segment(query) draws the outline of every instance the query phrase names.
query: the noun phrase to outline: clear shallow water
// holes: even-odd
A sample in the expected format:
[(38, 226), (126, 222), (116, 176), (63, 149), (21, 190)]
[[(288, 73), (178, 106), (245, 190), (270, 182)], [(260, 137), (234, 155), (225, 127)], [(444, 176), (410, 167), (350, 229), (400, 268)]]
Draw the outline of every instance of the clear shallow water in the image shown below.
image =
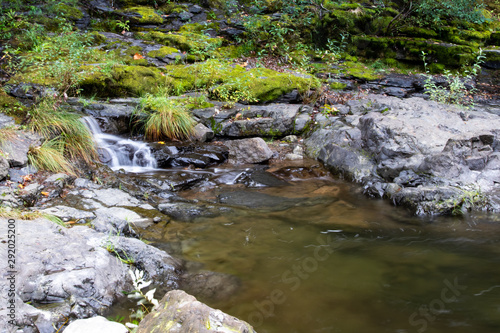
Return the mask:
[[(319, 178), (299, 180), (289, 176), (284, 186), (246, 188), (240, 184), (214, 181), (208, 186), (181, 193), (185, 198), (215, 201), (218, 196), (237, 191), (246, 191), (249, 202), (256, 196), (281, 197), (284, 205), (269, 201), (214, 218), (200, 218), (193, 223), (173, 222), (153, 226), (144, 232), (143, 237), (187, 260), (200, 263), (204, 269), (234, 275), (241, 281), (240, 288), (227, 299), (217, 301), (198, 296), (200, 300), (252, 324), (257, 332), (455, 332), (500, 332), (500, 220), (498, 215), (479, 215), (456, 218), (418, 218), (381, 200), (371, 200), (362, 195), (359, 187), (321, 174)], [(231, 179), (234, 172), (219, 175)]]

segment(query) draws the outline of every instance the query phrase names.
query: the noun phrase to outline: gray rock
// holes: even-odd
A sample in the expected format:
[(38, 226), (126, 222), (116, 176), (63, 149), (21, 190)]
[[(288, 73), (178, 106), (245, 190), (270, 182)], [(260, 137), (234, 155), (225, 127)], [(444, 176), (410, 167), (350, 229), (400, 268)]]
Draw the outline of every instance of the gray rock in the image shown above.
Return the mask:
[(87, 220), (91, 220), (95, 218), (94, 213), (78, 209), (71, 207), (60, 205), (40, 210), (40, 212), (47, 214), (53, 215), (61, 219), (74, 220), (78, 220), (82, 219)]
[(2, 156), (0, 156), (0, 181), (2, 180), (8, 175), (9, 171), (9, 163), (7, 159), (6, 159)]
[(180, 20), (186, 22), (184, 21), (189, 21), (194, 15), (192, 13), (188, 12), (182, 12), (178, 14), (178, 16)]
[(63, 173), (57, 173), (46, 178), (44, 182), (45, 183), (49, 184), (53, 184), (61, 188), (69, 182), (71, 178), (72, 177), (68, 175)]
[(209, 128), (206, 126), (200, 123), (198, 123), (194, 128), (194, 132), (192, 136), (192, 138), (196, 141), (200, 142), (204, 142), (212, 140), (214, 136), (214, 131)]
[(174, 333), (179, 333), (198, 332), (203, 333), (214, 332), (227, 332), (256, 333), (250, 324), (228, 315), (219, 310), (213, 309), (198, 301), (192, 296), (180, 290), (174, 290), (167, 293), (160, 302), (158, 310), (146, 316), (139, 325), (137, 333), (144, 333), (165, 330)]
[(105, 189), (97, 189), (92, 191), (95, 195), (94, 199), (100, 202), (109, 207), (112, 206), (121, 206), (119, 207), (128, 206), (137, 206), (141, 204), (139, 200), (133, 197), (129, 194), (119, 189), (113, 188), (109, 188)]
[(38, 135), (31, 132), (16, 131), (14, 137), (10, 137), (8, 138), (0, 144), (0, 150), (3, 151), (11, 167), (23, 167), (28, 163), (28, 159), (27, 155), (30, 148), (30, 146), (36, 147), (40, 146), (41, 139)]
[(309, 126), (312, 122), (311, 116), (307, 114), (301, 114), (296, 117), (294, 124), (294, 128), (293, 132), (299, 134), (304, 132)]
[(221, 135), (232, 137), (265, 136), (271, 137), (284, 136), (293, 132), (294, 128), (294, 121), (299, 111), (301, 105), (293, 104), (270, 104), (262, 106), (248, 106), (240, 109), (233, 119), (227, 120), (222, 123)]
[(249, 138), (251, 139), (246, 139), (227, 141), (223, 143), (229, 148), (229, 156), (230, 160), (234, 163), (244, 164), (249, 163), (260, 163), (268, 161), (273, 155), (273, 153), (268, 146), (265, 141), (261, 138)]
[(8, 174), (10, 181), (20, 183), (24, 183), (23, 177), (27, 175), (34, 174), (38, 171), (34, 166), (28, 165), (28, 166), (21, 168), (13, 168), (9, 169), (9, 174)]
[(129, 331), (126, 326), (117, 322), (112, 322), (101, 316), (96, 316), (96, 317), (85, 319), (79, 319), (74, 321), (65, 328), (64, 332), (69, 333), (86, 333), (90, 332), (95, 333), (128, 333)]
[(0, 113), (0, 129), (12, 126), (15, 124), (15, 121), (13, 117), (8, 116), (3, 113)]
[[(117, 259), (117, 254), (123, 259), (130, 258), (146, 273), (147, 277), (164, 290), (170, 290), (177, 287), (178, 276), (183, 264), (162, 251), (136, 239), (114, 236), (104, 234), (83, 226), (65, 229), (46, 219), (38, 219), (29, 221), (16, 220), (16, 231), (18, 235), (16, 266), (18, 270), (16, 278), (16, 314), (17, 326), (24, 332), (53, 332), (69, 318), (86, 318), (105, 313), (111, 305), (123, 296), (122, 291), (131, 290), (132, 286), (128, 272), (128, 267)], [(8, 284), (3, 282), (0, 286), (0, 317), (7, 318), (6, 300)], [(25, 303), (44, 304), (43, 311)], [(7, 233), (0, 233), (0, 243), (6, 243)], [(0, 258), (6, 262), (6, 251), (1, 251)], [(5, 326), (5, 320), (0, 320), (0, 332)], [(7, 272), (2, 272), (2, 278), (7, 281)], [(6, 219), (0, 219), (0, 225), (6, 225)], [(89, 329), (85, 332), (95, 332)]]
[(85, 113), (96, 118), (102, 131), (106, 133), (119, 134), (130, 132), (130, 126), (132, 123), (131, 118), (133, 117), (136, 110), (137, 101), (129, 101), (126, 99), (121, 103), (116, 102), (110, 103), (93, 103), (85, 106), (81, 109)]
[[(331, 129), (320, 129), (313, 133), (305, 142), (308, 154), (319, 159), (335, 172), (362, 183), (370, 194), (391, 197), (397, 203), (408, 205), (421, 213), (441, 213), (451, 211), (449, 207), (442, 202), (457, 202), (461, 204), (471, 200), (458, 200), (476, 190), (484, 194), (495, 193), (499, 179), (497, 157), (500, 128), (500, 118), (477, 107), (464, 116), (465, 109), (416, 98), (401, 100), (397, 98), (369, 95), (368, 99), (348, 102), (351, 112), (355, 115), (334, 121)], [(388, 192), (394, 182), (404, 187), (396, 192)], [(489, 204), (485, 201), (481, 206), (496, 210), (500, 208)], [(428, 195), (437, 191), (441, 194)]]

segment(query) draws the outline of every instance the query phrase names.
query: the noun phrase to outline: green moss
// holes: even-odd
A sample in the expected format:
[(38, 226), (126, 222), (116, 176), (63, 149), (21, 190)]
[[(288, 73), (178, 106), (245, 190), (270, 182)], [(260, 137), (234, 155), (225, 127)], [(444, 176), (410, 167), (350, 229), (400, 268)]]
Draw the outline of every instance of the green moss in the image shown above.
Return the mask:
[(415, 27), (411, 26), (412, 27), (402, 27), (399, 31), (401, 35), (405, 35), (409, 37), (414, 37), (431, 38), (435, 38), (439, 35), (438, 34), (437, 32), (432, 30), (419, 27)]
[(147, 54), (149, 57), (160, 58), (165, 58), (165, 57), (174, 53), (179, 53), (179, 50), (176, 49), (171, 47), (165, 46), (163, 47), (162, 47), (158, 50), (154, 50), (147, 53)]
[(348, 75), (352, 76), (354, 78), (362, 80), (369, 81), (380, 79), (382, 75), (376, 74), (375, 70), (363, 64), (364, 63), (346, 61), (346, 62), (342, 63), (340, 67), (341, 67), (343, 72)]
[(296, 76), (289, 73), (281, 73), (265, 68), (255, 68), (248, 70), (241, 66), (222, 62), (219, 60), (212, 59), (206, 62), (187, 66), (173, 65), (167, 66), (169, 76), (172, 80), (173, 90), (180, 94), (186, 91), (195, 89), (226, 86), (225, 91), (231, 93), (231, 89), (236, 90), (241, 89), (261, 102), (271, 101), (286, 93), (296, 89), (303, 91), (317, 88), (321, 85), (318, 80), (314, 78)]
[(74, 20), (79, 20), (83, 18), (83, 14), (78, 8), (71, 6), (68, 5), (61, 2), (54, 7), (55, 13), (60, 14), (67, 19)]
[(0, 112), (8, 115), (14, 117), (16, 123), (20, 123), (25, 119), (27, 112), (27, 108), (23, 105), (15, 98), (10, 96), (4, 91), (0, 88)]
[(155, 12), (153, 8), (149, 7), (138, 6), (136, 7), (130, 7), (122, 11), (122, 12), (127, 13), (136, 13), (142, 16), (140, 17), (130, 17), (130, 21), (133, 23), (140, 24), (159, 24), (163, 23), (163, 20), (160, 15), (159, 15)]
[(213, 51), (222, 44), (222, 38), (211, 38), (203, 34), (190, 32), (176, 33), (164, 33), (153, 31), (142, 35), (141, 37), (146, 40), (151, 40), (164, 45), (177, 48), (183, 51), (186, 51), (196, 55), (196, 60), (203, 60), (209, 53)]
[(340, 82), (334, 82), (330, 84), (330, 88), (337, 90), (341, 90), (347, 87), (347, 84)]
[(93, 75), (84, 80), (80, 86), (84, 94), (91, 95), (95, 95), (99, 97), (142, 96), (146, 93), (156, 93), (160, 87), (165, 84), (165, 78), (162, 74), (161, 70), (154, 67), (134, 66), (120, 66), (114, 68), (110, 74), (99, 74)]

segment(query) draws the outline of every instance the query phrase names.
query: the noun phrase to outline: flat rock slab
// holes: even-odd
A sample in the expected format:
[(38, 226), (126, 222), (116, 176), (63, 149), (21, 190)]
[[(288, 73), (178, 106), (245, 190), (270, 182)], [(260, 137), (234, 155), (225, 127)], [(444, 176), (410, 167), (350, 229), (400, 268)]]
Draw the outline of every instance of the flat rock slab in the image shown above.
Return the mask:
[(180, 290), (174, 290), (167, 293), (160, 302), (158, 310), (147, 315), (140, 323), (137, 333), (161, 332), (181, 333), (196, 332), (203, 333), (214, 332), (229, 332), (254, 333), (255, 331), (252, 326), (248, 323), (226, 314), (219, 310), (214, 309), (196, 300), (196, 298)]
[(129, 331), (126, 326), (117, 322), (110, 321), (105, 318), (100, 316), (95, 317), (86, 319), (79, 319), (71, 323), (63, 332), (70, 333), (90, 333), (88, 332), (97, 333), (128, 333)]

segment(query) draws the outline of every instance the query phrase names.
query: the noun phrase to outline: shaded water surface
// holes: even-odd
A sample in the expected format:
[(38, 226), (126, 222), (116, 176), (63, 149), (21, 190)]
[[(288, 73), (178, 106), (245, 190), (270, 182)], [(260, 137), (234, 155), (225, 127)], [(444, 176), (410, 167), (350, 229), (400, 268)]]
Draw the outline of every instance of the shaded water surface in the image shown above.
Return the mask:
[[(223, 202), (234, 210), (216, 217), (198, 219), (191, 223), (177, 222), (156, 225), (145, 231), (143, 236), (157, 246), (194, 263), (193, 267), (234, 275), (240, 280), (239, 288), (225, 299), (213, 299), (197, 295), (201, 301), (251, 323), (258, 332), (398, 332), (500, 332), (500, 223), (498, 215), (481, 214), (457, 218), (416, 218), (401, 208), (391, 206), (388, 202), (365, 198), (358, 187), (329, 176), (323, 172), (284, 168), (273, 173), (281, 177), (270, 187), (257, 182), (250, 189), (234, 180), (242, 175), (242, 170), (222, 170), (207, 186), (180, 193), (184, 198), (212, 202)], [(142, 177), (162, 177), (160, 172)]]

